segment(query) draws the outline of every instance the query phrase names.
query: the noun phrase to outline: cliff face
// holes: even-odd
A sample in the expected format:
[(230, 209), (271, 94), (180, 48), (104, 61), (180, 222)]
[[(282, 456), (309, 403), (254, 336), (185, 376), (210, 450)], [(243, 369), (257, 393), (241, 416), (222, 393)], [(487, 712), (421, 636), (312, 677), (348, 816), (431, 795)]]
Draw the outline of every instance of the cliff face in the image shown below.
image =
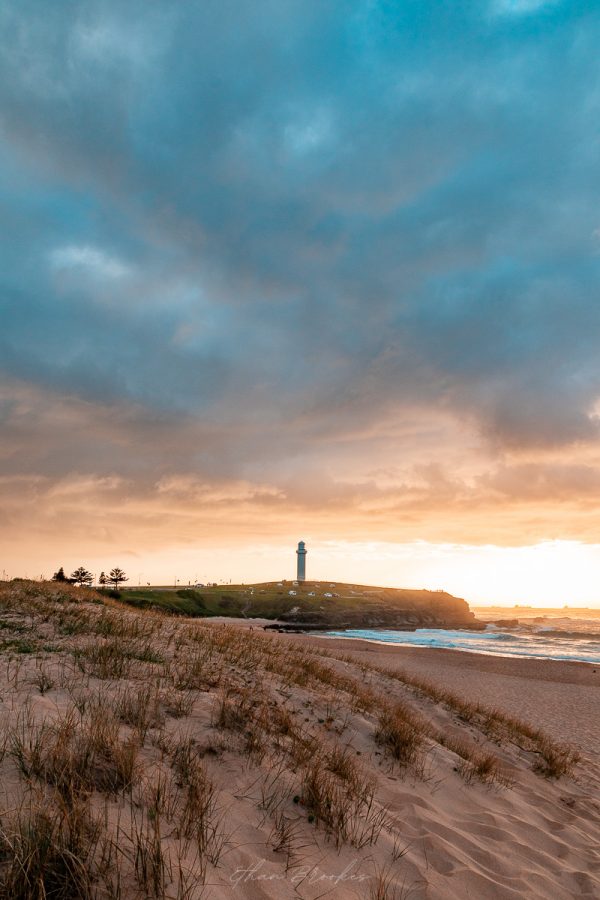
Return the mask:
[(347, 602), (349, 598), (340, 594), (344, 587), (340, 585), (340, 592), (327, 607), (308, 607), (304, 604), (282, 614), (279, 619), (287, 623), (326, 628), (367, 628), (386, 627), (412, 630), (419, 627), (448, 628), (470, 628), (479, 629), (484, 627), (475, 617), (464, 600), (444, 592), (440, 592), (363, 588), (360, 598), (353, 592), (351, 605)]

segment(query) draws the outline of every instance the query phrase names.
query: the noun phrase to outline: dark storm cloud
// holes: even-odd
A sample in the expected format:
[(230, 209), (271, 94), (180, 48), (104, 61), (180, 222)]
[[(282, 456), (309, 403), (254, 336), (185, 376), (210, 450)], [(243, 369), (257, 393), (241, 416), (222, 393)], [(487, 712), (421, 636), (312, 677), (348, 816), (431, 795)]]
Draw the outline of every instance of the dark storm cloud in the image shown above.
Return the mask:
[[(101, 3), (24, 1), (3, 7), (0, 103), (3, 144), (0, 175), (2, 248), (0, 357), (6, 379), (99, 407), (136, 410), (128, 439), (110, 433), (111, 452), (102, 454), (92, 437), (44, 464), (84, 471), (111, 471), (137, 464), (153, 475), (167, 468), (236, 473), (291, 457), (395, 410), (415, 405), (466, 417), (499, 448), (564, 444), (596, 438), (596, 420), (590, 416), (600, 392), (598, 190), (599, 14), (584, 3), (301, 2)], [(139, 449), (134, 463), (115, 449), (133, 440)]]

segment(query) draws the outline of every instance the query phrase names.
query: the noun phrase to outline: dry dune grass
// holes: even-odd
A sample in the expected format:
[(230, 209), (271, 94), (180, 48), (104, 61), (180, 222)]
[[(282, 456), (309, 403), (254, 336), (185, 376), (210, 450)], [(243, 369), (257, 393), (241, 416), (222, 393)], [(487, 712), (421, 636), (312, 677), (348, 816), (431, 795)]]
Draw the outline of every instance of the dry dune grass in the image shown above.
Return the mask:
[[(535, 755), (534, 769), (549, 778), (557, 778), (571, 774), (579, 759), (579, 755), (575, 749), (567, 744), (560, 744), (552, 740), (540, 730), (499, 710), (487, 708), (479, 704), (468, 702), (450, 691), (408, 673), (400, 669), (391, 670), (383, 667), (360, 664), (363, 672), (375, 673), (386, 678), (390, 678), (415, 689), (422, 695), (432, 700), (437, 704), (443, 704), (454, 712), (466, 723), (473, 723), (489, 738), (494, 741), (508, 740), (525, 750)], [(356, 661), (351, 657), (342, 654), (335, 657), (352, 663)]]
[[(569, 776), (577, 760), (572, 749), (556, 745), (537, 730), (492, 710), (463, 703), (459, 697), (402, 673), (358, 665), (348, 658), (229, 625), (192, 622), (103, 603), (87, 589), (25, 583), (0, 586), (0, 684), (0, 762), (4, 794), (0, 816), (0, 898), (176, 898), (248, 896), (355, 896), (387, 898), (405, 896), (444, 897), (420, 848), (407, 850), (417, 835), (411, 798), (427, 808), (460, 797), (462, 803), (488, 806), (495, 792), (511, 793), (515, 772), (549, 798), (553, 783), (538, 776)], [(256, 879), (241, 883), (232, 876), (258, 859), (275, 880), (255, 895)], [(324, 859), (333, 871), (351, 870), (334, 884), (313, 878)], [(439, 723), (441, 709), (452, 722), (452, 730)], [(491, 792), (483, 803), (478, 791)], [(361, 867), (365, 878), (351, 875)]]

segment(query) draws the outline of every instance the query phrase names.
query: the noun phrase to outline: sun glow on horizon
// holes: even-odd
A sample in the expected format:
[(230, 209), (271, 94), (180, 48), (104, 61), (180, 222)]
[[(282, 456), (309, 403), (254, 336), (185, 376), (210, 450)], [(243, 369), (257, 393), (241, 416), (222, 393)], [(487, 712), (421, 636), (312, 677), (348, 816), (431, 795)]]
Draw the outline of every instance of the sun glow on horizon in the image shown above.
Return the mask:
[[(472, 606), (527, 606), (543, 608), (581, 607), (600, 608), (600, 585), (596, 588), (595, 576), (600, 566), (600, 546), (571, 541), (548, 541), (529, 546), (507, 547), (488, 545), (435, 544), (423, 541), (409, 543), (333, 541), (313, 540), (304, 534), (308, 546), (307, 580), (414, 589), (441, 590), (463, 598)], [(62, 564), (66, 573), (84, 563), (97, 577), (101, 570), (107, 571), (114, 565), (121, 565), (128, 573), (130, 587), (149, 584), (182, 587), (199, 582), (246, 584), (295, 578), (295, 542), (284, 543), (169, 549), (157, 554), (129, 551), (112, 553), (108, 556), (68, 554), (41, 562), (36, 573), (25, 560), (16, 560), (4, 577), (48, 578)]]
[(431, 590), (445, 590), (476, 606), (523, 605), (538, 607), (588, 606), (600, 608), (600, 585), (596, 588), (596, 577), (600, 564), (600, 546), (571, 541), (556, 540), (518, 547), (505, 547), (489, 545), (434, 544), (421, 541), (402, 545), (385, 543), (361, 544), (341, 544), (328, 548), (332, 559), (331, 569), (338, 571), (344, 558), (347, 576), (342, 580), (396, 587), (425, 588)]

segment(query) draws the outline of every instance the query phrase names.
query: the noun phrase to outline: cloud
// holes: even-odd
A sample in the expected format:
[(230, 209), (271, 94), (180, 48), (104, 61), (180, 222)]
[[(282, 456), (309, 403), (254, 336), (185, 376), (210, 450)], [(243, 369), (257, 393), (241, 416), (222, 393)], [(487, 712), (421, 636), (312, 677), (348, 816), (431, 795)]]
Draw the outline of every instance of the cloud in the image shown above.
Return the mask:
[(72, 245), (55, 248), (50, 253), (50, 263), (56, 270), (73, 269), (78, 269), (96, 276), (114, 279), (119, 279), (129, 274), (130, 269), (116, 258), (109, 255), (97, 248), (86, 245), (80, 246)]
[[(252, 3), (51, 5), (28, 1), (5, 4), (0, 15), (1, 220), (5, 240), (1, 280), (2, 470), (8, 478), (41, 478), (48, 507), (59, 502), (54, 485), (87, 483), (93, 497), (107, 478), (125, 484), (131, 518), (166, 514), (165, 531), (183, 514), (182, 540), (198, 526), (184, 489), (229, 503), (229, 528), (247, 534), (251, 507), (263, 514), (269, 534), (298, 514), (323, 528), (444, 535), (482, 537), (486, 515), (517, 516), (524, 533), (545, 535), (540, 503), (576, 504), (567, 528), (586, 535), (580, 515), (580, 478), (595, 483), (600, 367), (598, 363), (600, 258), (590, 237), (597, 229), (596, 57), (600, 25), (596, 11), (584, 4), (512, 4), (510, 19), (469, 3), (268, 3), (263, 16)], [(582, 447), (589, 451), (585, 473), (567, 470)], [(562, 454), (562, 470), (547, 468), (550, 453)], [(504, 541), (510, 526), (487, 526)], [(90, 513), (99, 523), (110, 504)]]
[(541, 10), (550, 9), (562, 1), (560, 0), (496, 0), (494, 7), (495, 11), (499, 14), (517, 16), (522, 16), (537, 12)]

